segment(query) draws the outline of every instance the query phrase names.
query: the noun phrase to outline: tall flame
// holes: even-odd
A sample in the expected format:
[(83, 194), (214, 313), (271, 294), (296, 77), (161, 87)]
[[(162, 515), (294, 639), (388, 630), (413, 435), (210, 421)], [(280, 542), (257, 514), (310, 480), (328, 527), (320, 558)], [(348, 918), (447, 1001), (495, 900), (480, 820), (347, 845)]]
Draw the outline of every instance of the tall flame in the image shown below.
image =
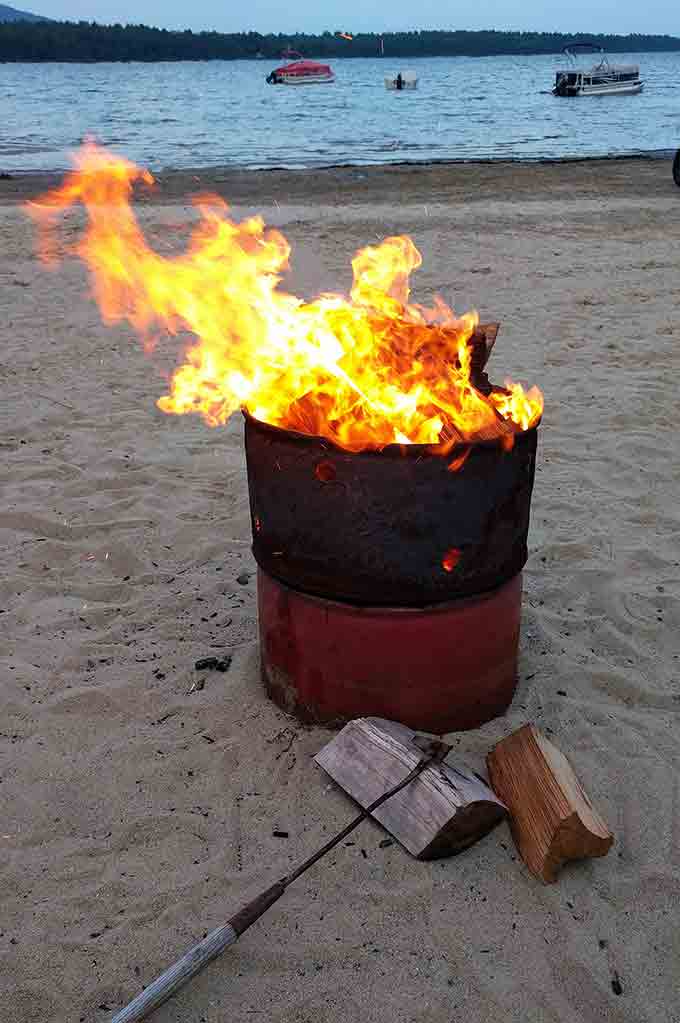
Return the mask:
[(327, 293), (308, 303), (278, 287), (291, 250), (284, 236), (255, 216), (238, 223), (229, 219), (227, 206), (215, 195), (193, 199), (200, 216), (185, 252), (168, 259), (148, 245), (131, 205), (134, 183), (153, 183), (151, 174), (89, 142), (75, 155), (75, 169), (59, 188), (26, 205), (39, 228), (41, 258), (53, 263), (66, 249), (58, 244), (57, 224), (65, 210), (81, 202), (87, 211), (88, 225), (74, 249), (90, 268), (97, 300), (106, 323), (128, 320), (148, 342), (161, 331), (190, 334), (182, 365), (172, 375), (169, 393), (160, 398), (157, 405), (167, 413), (199, 412), (210, 425), (223, 424), (238, 407), (269, 423), (322, 436), (351, 450), (397, 443), (453, 444), (496, 435), (507, 439), (509, 424), (525, 430), (540, 418), (543, 399), (536, 387), (527, 392), (517, 383), (484, 395), (472, 385), (470, 339), (479, 321), (473, 312), (458, 318), (440, 299), (432, 311), (409, 302), (409, 276), (421, 263), (420, 254), (409, 237), (392, 237), (359, 251), (352, 262), (354, 281), (349, 298)]

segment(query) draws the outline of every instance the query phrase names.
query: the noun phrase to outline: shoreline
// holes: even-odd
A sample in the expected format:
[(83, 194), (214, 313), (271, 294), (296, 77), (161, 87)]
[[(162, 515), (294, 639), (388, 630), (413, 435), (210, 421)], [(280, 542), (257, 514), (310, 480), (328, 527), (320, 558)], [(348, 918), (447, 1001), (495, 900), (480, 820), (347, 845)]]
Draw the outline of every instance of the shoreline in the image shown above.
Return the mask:
[[(311, 168), (291, 168), (279, 167), (256, 169), (221, 166), (169, 168), (154, 172), (155, 184), (151, 190), (137, 189), (135, 200), (166, 204), (207, 189), (234, 202), (266, 201), (272, 185), (276, 185), (276, 193), (309, 204), (323, 198), (348, 200), (346, 194), (338, 196), (337, 189), (353, 185), (353, 197), (366, 197), (377, 185), (378, 194), (370, 197), (376, 202), (387, 203), (392, 199), (384, 193), (384, 184), (410, 187), (409, 197), (413, 202), (433, 188), (456, 192), (458, 188), (466, 190), (465, 202), (474, 202), (490, 198), (507, 199), (510, 192), (568, 190), (570, 194), (592, 191), (601, 196), (603, 187), (619, 195), (650, 196), (650, 187), (665, 195), (675, 190), (671, 172), (673, 149), (637, 154), (596, 157), (565, 157), (530, 159), (491, 159), (388, 163), (384, 164), (340, 164)], [(0, 205), (11, 205), (34, 197), (59, 185), (69, 171), (25, 171), (0, 177)], [(481, 191), (470, 194), (468, 190), (473, 184)], [(570, 168), (569, 178), (563, 176), (563, 168)], [(635, 168), (635, 174), (627, 177), (626, 171)], [(503, 194), (494, 194), (502, 186)]]
[[(308, 172), (352, 168), (377, 169), (387, 167), (416, 166), (480, 165), (513, 164), (529, 165), (585, 163), (630, 160), (660, 160), (671, 158), (676, 150), (676, 146), (662, 149), (629, 152), (557, 156), (515, 157), (510, 156), (439, 158), (389, 161), (377, 163), (334, 162), (304, 166), (297, 166), (282, 164), (265, 165), (221, 164), (192, 165), (185, 167), (165, 166), (158, 173), (208, 172), (239, 171), (257, 173), (281, 171), (304, 171)], [(29, 168), (5, 172), (0, 171), (0, 181), (3, 174), (19, 178), (29, 175), (54, 175), (65, 173), (68, 169), (53, 168), (40, 170)], [(114, 153), (117, 148), (111, 147)]]
[[(78, 64), (86, 66), (101, 64), (120, 64), (137, 65), (191, 63), (259, 63), (282, 60), (277, 44), (276, 52), (242, 55), (204, 55), (156, 56), (145, 58), (138, 56), (99, 57), (67, 56), (55, 57), (5, 56), (0, 60), (0, 64)], [(348, 50), (338, 50), (334, 52), (318, 53), (314, 57), (311, 53), (302, 54), (302, 59), (320, 59), (330, 61), (374, 60), (388, 62), (392, 60), (414, 61), (427, 60), (473, 60), (507, 58), (561, 58), (564, 49), (558, 45), (554, 48), (540, 49), (498, 49), (490, 52), (408, 53), (352, 52)], [(611, 47), (611, 37), (602, 37), (609, 39), (608, 53), (616, 56), (632, 54), (652, 55), (680, 53), (680, 44), (666, 48), (648, 47)], [(182, 35), (181, 30), (160, 30), (154, 26), (137, 26), (152, 32), (162, 31)], [(380, 36), (388, 38), (410, 33), (388, 33), (375, 34), (376, 43)], [(96, 29), (105, 31), (115, 26), (91, 23)], [(79, 23), (65, 21), (60, 24), (70, 27)], [(474, 36), (475, 30), (457, 30)], [(566, 39), (571, 39), (568, 34), (556, 33)], [(240, 35), (244, 33), (226, 33), (227, 36)], [(507, 30), (494, 30), (503, 35)], [(629, 41), (627, 36), (619, 36), (624, 40)], [(195, 34), (213, 34), (207, 32)], [(511, 29), (508, 34), (514, 34)]]

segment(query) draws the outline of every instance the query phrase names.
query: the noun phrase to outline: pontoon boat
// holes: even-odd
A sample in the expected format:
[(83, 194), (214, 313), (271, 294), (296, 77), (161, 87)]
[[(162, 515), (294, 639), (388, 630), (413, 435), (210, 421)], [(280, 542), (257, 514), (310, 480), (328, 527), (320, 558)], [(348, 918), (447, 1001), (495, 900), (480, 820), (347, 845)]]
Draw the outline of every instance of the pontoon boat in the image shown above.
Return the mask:
[(293, 85), (327, 83), (334, 82), (334, 75), (332, 69), (327, 65), (308, 60), (301, 60), (280, 67), (272, 71), (266, 79), (267, 83)]
[[(569, 59), (569, 65), (557, 70), (553, 95), (560, 96), (608, 95), (636, 94), (642, 91), (643, 83), (640, 79), (639, 65), (611, 65), (603, 48), (592, 44), (576, 43), (565, 47), (563, 52)], [(600, 57), (599, 62), (588, 68), (576, 66), (576, 56), (581, 53), (597, 53)]]

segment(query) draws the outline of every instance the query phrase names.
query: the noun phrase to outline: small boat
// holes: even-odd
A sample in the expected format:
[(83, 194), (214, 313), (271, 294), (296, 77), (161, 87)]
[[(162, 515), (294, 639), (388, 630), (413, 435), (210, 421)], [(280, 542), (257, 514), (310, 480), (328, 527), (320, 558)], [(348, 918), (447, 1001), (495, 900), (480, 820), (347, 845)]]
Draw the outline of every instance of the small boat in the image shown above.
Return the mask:
[[(576, 43), (563, 48), (563, 52), (569, 59), (569, 65), (556, 71), (555, 85), (552, 91), (554, 96), (619, 95), (636, 94), (642, 91), (644, 83), (640, 79), (639, 65), (620, 65), (610, 64), (604, 49), (596, 44)], [(581, 53), (597, 53), (600, 57), (599, 61), (590, 67), (579, 67), (576, 63), (576, 56)]]
[(330, 66), (313, 61), (304, 59), (276, 68), (266, 78), (267, 84), (276, 84), (295, 85), (329, 83), (334, 82), (334, 74)]
[(384, 79), (386, 89), (399, 91), (407, 89), (416, 89), (418, 80), (414, 71), (407, 71), (403, 72), (399, 72), (396, 77), (392, 78), (388, 77)]

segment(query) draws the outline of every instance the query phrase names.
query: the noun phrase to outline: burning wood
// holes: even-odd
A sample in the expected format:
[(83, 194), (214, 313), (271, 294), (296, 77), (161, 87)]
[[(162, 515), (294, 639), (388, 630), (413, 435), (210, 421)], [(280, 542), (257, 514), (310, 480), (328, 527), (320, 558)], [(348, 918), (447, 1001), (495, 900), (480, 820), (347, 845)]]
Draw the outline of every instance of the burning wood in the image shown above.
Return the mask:
[(308, 303), (279, 289), (281, 274), (287, 268), (290, 248), (284, 236), (255, 216), (237, 224), (228, 218), (225, 203), (215, 196), (195, 199), (200, 218), (185, 253), (167, 259), (151, 249), (130, 205), (135, 183), (153, 181), (150, 174), (90, 143), (76, 155), (76, 169), (61, 186), (26, 207), (40, 228), (42, 256), (52, 260), (60, 253), (56, 228), (63, 213), (80, 202), (86, 207), (89, 225), (74, 249), (90, 268), (101, 313), (108, 324), (127, 319), (147, 341), (160, 332), (191, 334), (182, 365), (173, 374), (169, 391), (157, 404), (168, 414), (200, 413), (209, 425), (223, 424), (239, 407), (270, 425), (316, 433), (351, 451), (401, 444), (453, 445), (482, 438), (501, 439), (534, 426), (543, 412), (540, 391), (509, 382), (501, 389), (490, 385), (483, 369), (495, 336), (492, 325), (482, 329), (474, 312), (459, 317), (438, 298), (433, 309), (409, 302), (409, 275), (422, 263), (420, 254), (409, 237), (393, 237), (358, 252), (353, 261), (354, 281), (349, 298), (328, 293)]

